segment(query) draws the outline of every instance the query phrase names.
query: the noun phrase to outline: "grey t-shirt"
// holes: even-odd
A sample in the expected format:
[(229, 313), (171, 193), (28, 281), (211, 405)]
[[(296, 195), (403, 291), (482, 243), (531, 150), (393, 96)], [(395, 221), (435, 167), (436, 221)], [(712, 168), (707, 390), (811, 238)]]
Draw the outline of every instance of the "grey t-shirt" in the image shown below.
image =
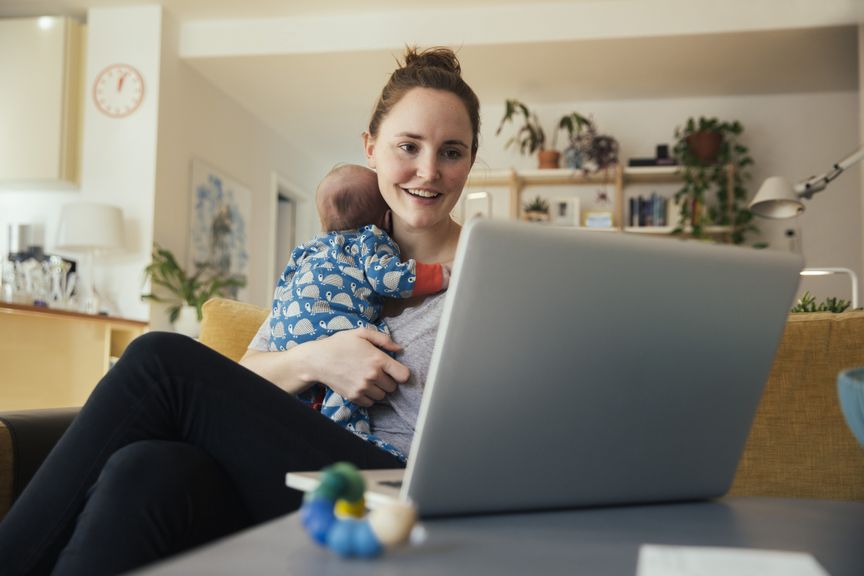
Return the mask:
[[(425, 383), (442, 311), (445, 292), (426, 299), (416, 307), (405, 309), (400, 315), (384, 319), (391, 333), (392, 339), (403, 347), (403, 351), (396, 358), (409, 369), (411, 373), (408, 381), (400, 386), (383, 401), (375, 404), (369, 411), (372, 432), (407, 455), (410, 449), (423, 390)], [(250, 349), (267, 352), (270, 332), (270, 320), (268, 316), (249, 345)]]

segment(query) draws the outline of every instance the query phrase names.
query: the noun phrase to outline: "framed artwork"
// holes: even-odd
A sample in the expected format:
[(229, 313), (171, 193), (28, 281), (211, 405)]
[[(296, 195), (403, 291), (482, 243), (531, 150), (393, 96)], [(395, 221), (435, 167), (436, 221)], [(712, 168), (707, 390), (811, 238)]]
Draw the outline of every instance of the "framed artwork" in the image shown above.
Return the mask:
[(486, 191), (477, 191), (475, 192), (466, 193), (462, 201), (461, 219), (464, 225), (470, 220), (477, 217), (484, 218), (491, 218), (492, 214), (492, 198), (490, 193)]
[(565, 197), (563, 198), (553, 198), (549, 200), (549, 204), (550, 222), (555, 225), (568, 226), (580, 226), (580, 202), (578, 197)]
[[(248, 187), (232, 179), (200, 159), (193, 159), (191, 179), (190, 242), (186, 268), (191, 272), (201, 265), (208, 264), (221, 273), (248, 276), (249, 257), (247, 232), (251, 217), (251, 192)], [(229, 296), (241, 299), (246, 295), (242, 289), (235, 289)]]

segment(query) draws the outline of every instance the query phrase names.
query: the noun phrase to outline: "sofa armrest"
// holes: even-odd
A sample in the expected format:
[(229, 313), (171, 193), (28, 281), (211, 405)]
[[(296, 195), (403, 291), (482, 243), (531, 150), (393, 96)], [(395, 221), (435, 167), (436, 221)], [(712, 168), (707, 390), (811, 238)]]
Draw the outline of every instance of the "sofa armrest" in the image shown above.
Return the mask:
[(0, 521), (3, 518), (11, 505), (23, 490), (52, 448), (63, 434), (79, 411), (78, 407), (38, 410), (29, 410), (13, 412), (0, 412)]

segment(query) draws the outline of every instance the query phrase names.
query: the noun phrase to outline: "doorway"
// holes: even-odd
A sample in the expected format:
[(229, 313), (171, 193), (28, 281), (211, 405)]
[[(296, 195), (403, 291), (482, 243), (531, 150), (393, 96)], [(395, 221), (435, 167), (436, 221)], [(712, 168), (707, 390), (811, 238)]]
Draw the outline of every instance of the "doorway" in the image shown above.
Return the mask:
[(307, 213), (310, 205), (309, 196), (298, 187), (277, 173), (273, 173), (271, 180), (271, 211), (269, 253), (267, 259), (271, 280), (267, 288), (267, 298), (272, 297), (273, 289), (288, 261), (291, 253), (296, 243), (303, 240), (308, 234), (304, 220), (308, 218)]

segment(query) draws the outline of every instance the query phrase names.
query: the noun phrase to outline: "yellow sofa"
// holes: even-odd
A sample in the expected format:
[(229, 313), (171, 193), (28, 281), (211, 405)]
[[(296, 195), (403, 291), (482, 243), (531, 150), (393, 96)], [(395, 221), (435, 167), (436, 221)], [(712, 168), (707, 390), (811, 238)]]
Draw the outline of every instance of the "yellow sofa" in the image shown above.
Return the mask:
[[(839, 314), (791, 314), (788, 321), (730, 493), (738, 495), (864, 500), (864, 452), (847, 427), (839, 408), (836, 390), (836, 375), (841, 369), (864, 365), (864, 311)], [(27, 482), (41, 459), (74, 415), (73, 411), (30, 411), (18, 414), (0, 413), (0, 519), (4, 515), (10, 503)], [(266, 309), (227, 300), (215, 299), (205, 304), (200, 340), (231, 359), (238, 360), (267, 313)], [(23, 418), (30, 424), (43, 418), (55, 427), (40, 441), (34, 455), (16, 444), (16, 433), (3, 423)]]

